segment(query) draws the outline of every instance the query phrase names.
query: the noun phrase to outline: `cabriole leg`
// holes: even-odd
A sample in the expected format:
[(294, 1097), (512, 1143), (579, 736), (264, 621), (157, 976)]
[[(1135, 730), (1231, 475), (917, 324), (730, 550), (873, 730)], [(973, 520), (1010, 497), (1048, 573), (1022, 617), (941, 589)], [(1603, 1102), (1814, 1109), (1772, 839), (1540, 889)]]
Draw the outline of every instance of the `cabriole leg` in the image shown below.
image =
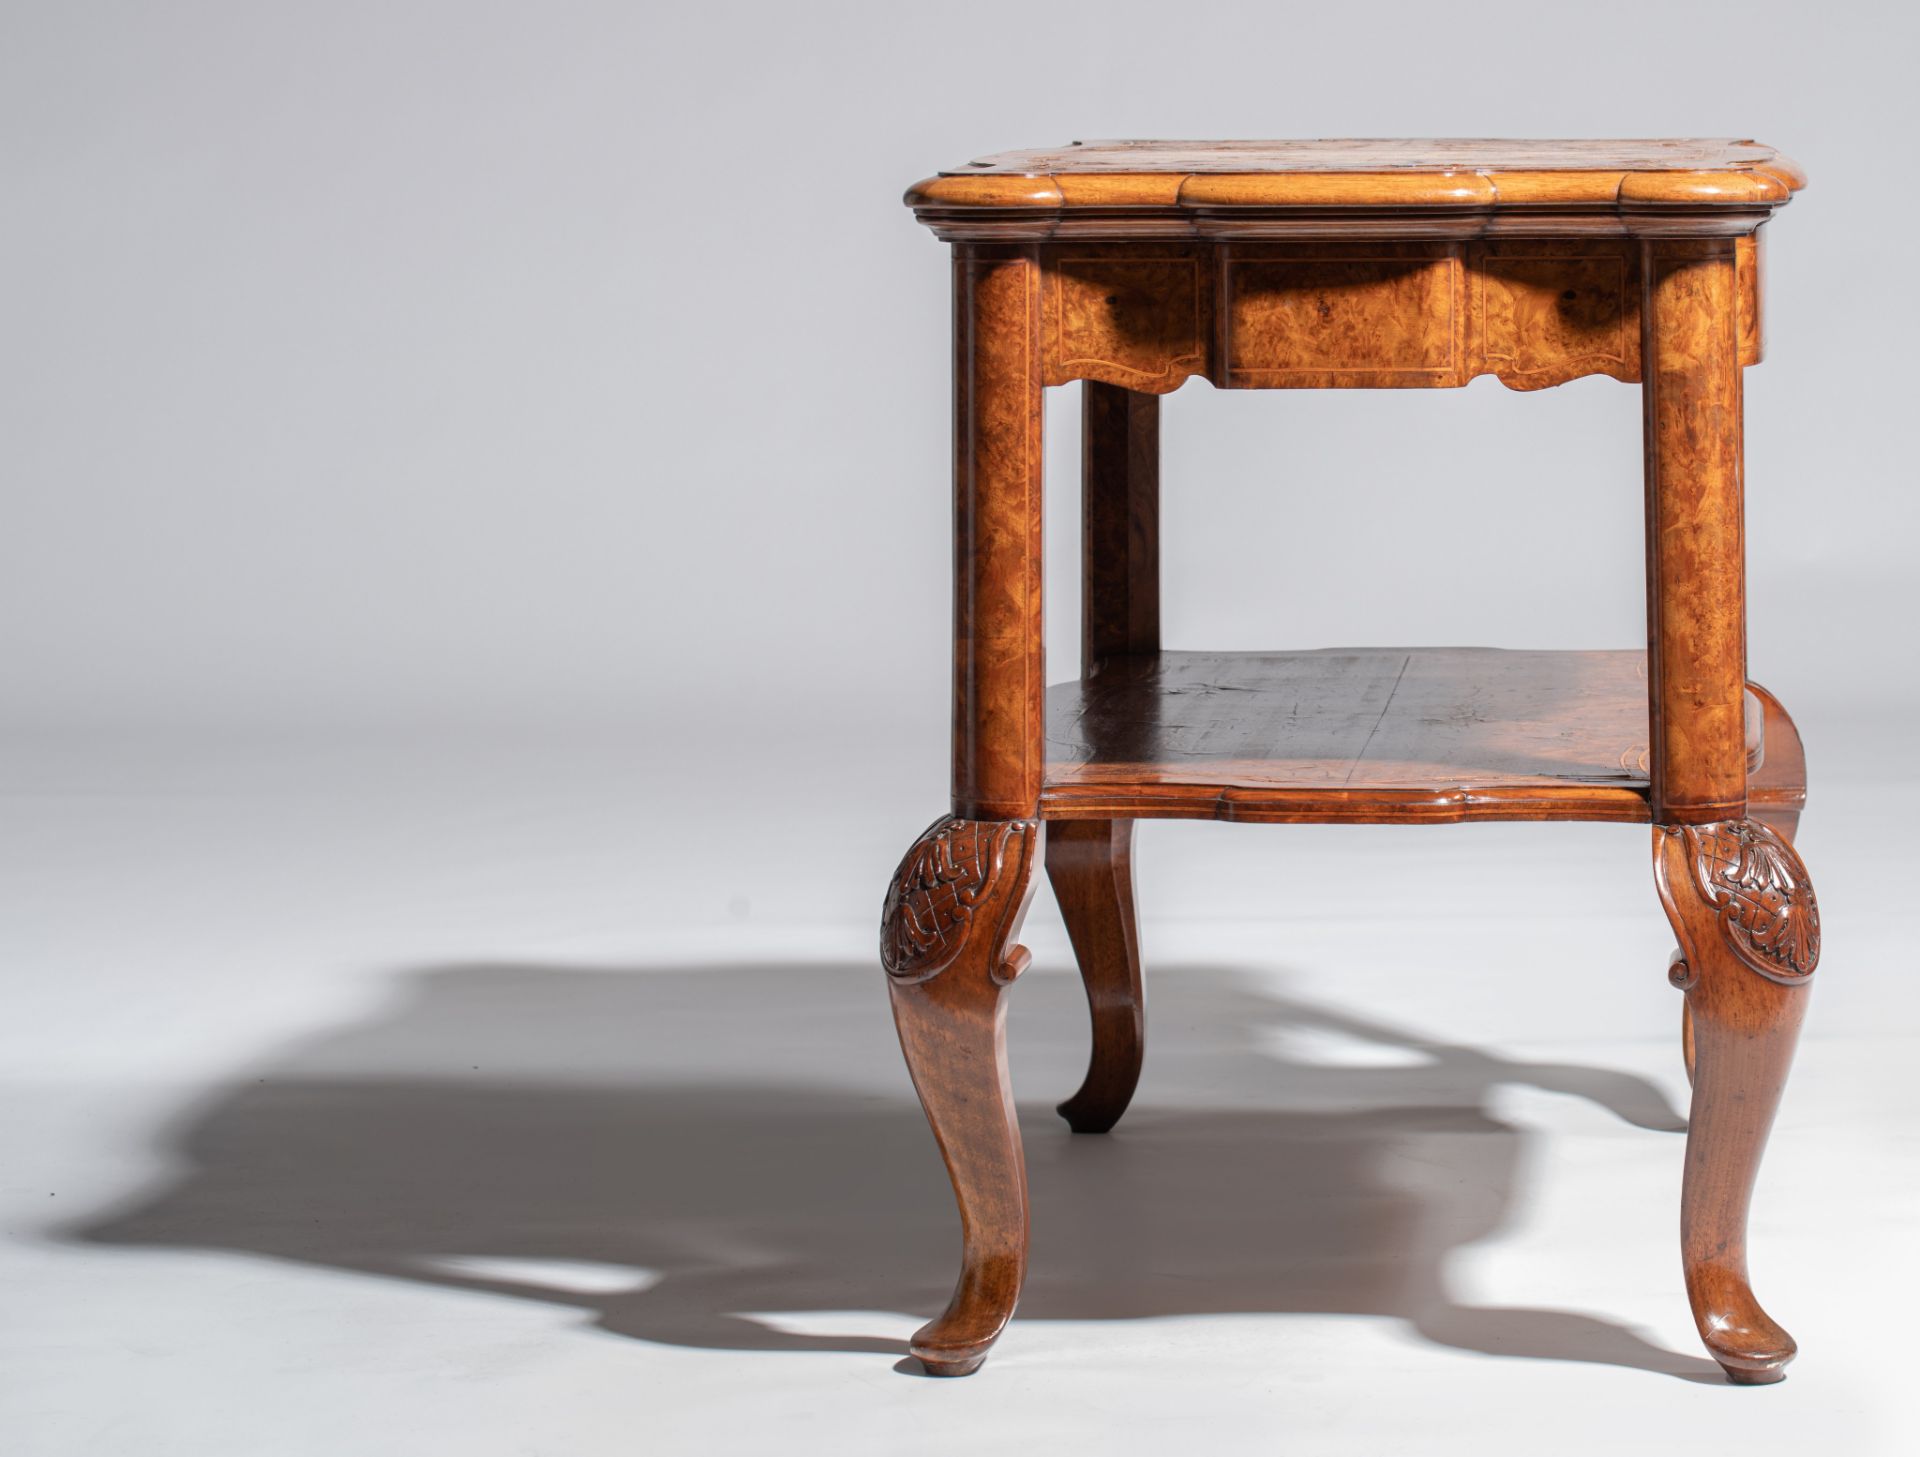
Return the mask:
[(946, 1310), (914, 1335), (909, 1349), (933, 1376), (963, 1376), (978, 1368), (1015, 1309), (1024, 1278), (1028, 1240), (1028, 1201), (1022, 1145), (1011, 1091), (1005, 1044), (1005, 989), (1028, 963), (1025, 949), (1013, 944), (1031, 894), (1043, 830), (1037, 820), (979, 821), (942, 818), (927, 830), (906, 854), (885, 900), (881, 945), (895, 1021), (911, 1077), (947, 1166), (960, 1211), (963, 1237), (962, 1271)]
[(1750, 1195), (1796, 1045), (1819, 949), (1818, 909), (1804, 865), (1788, 842), (1762, 822), (1748, 818), (1693, 826), (1654, 827), (1656, 883), (1681, 949), (1669, 975), (1686, 996), (1693, 1056), (1693, 1091), (1682, 1196), (1682, 1249), (1687, 1290), (1701, 1338), (1733, 1382), (1755, 1385), (1779, 1380), (1796, 1352), (1794, 1340), (1759, 1305), (1748, 1281), (1746, 1239)]
[(1136, 924), (1132, 858), (1133, 821), (1056, 822), (1048, 830), (1045, 859), (1047, 872), (1068, 931), (1088, 997), (1092, 1026), (1092, 1047), (1088, 1071), (1080, 1088), (1057, 1109), (1076, 1133), (1107, 1133), (1124, 1113), (1137, 1087), (1144, 1055), (1144, 997)]

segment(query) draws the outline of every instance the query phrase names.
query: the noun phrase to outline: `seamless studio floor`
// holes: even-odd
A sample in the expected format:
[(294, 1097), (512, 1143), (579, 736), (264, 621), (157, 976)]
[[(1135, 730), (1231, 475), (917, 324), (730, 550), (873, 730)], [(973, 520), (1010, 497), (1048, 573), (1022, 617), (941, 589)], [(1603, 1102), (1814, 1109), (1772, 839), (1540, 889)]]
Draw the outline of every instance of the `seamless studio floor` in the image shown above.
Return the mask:
[(951, 1196), (895, 1047), (871, 943), (886, 874), (939, 800), (939, 784), (883, 769), (851, 811), (820, 782), (725, 799), (699, 753), (647, 771), (620, 742), (15, 743), (4, 758), (0, 959), (8, 979), (0, 1172), (0, 1433), (18, 1454), (502, 1453), (1047, 1452), (1914, 1452), (1920, 1439), (1900, 1375), (1920, 1186), (1920, 1062), (1908, 936), (1915, 854), (1897, 832), (1920, 793), (1819, 776), (1803, 836), (1829, 938), (1809, 1029), (1762, 1179), (1754, 1226), (1756, 1287), (1803, 1347), (1787, 1383), (1758, 1391), (1726, 1387), (1692, 1337), (1675, 1247), (1686, 1088), (1644, 829), (1616, 825), (1359, 830), (1146, 825), (1138, 856), (1149, 986), (1149, 1061), (1139, 1100), (1114, 1136), (1075, 1139), (1050, 1110), (1082, 1071), (1086, 1017), (1048, 892), (1027, 918), (1036, 967), (1014, 992), (1009, 1026), (1033, 1186), (1034, 1266), (1018, 1319), (980, 1376), (943, 1383), (913, 1375), (904, 1339), (943, 1302), (958, 1251)]

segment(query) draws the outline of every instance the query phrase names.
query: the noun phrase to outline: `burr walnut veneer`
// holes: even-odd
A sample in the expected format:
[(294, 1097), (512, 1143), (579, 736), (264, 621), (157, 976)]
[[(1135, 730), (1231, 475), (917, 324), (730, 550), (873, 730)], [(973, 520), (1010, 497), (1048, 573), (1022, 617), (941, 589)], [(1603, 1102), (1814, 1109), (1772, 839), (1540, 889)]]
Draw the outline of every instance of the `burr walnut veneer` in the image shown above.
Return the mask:
[[(1796, 1347), (1753, 1297), (1744, 1257), (1748, 1198), (1797, 1035), (1820, 945), (1815, 895), (1792, 841), (1806, 791), (1795, 725), (1775, 697), (1747, 679), (1742, 526), (1742, 368), (1762, 358), (1759, 229), (1805, 180), (1786, 158), (1750, 140), (1103, 142), (986, 157), (913, 186), (906, 202), (953, 249), (955, 456), (953, 803), (909, 850), (885, 899), (881, 948), (901, 1044), (960, 1202), (964, 1263), (951, 1303), (911, 1344), (932, 1374), (975, 1370), (1014, 1311), (1028, 1248), (1025, 1171), (1006, 1067), (1003, 994), (1029, 959), (1014, 938), (1043, 863), (1065, 918), (1093, 1011), (1092, 1066), (1061, 1112), (1076, 1132), (1105, 1132), (1124, 1112), (1142, 1067), (1144, 1016), (1131, 858), (1134, 819), (1424, 823), (1475, 819), (1640, 821), (1651, 824), (1655, 884), (1679, 945), (1668, 975), (1685, 994), (1684, 1045), (1694, 1089), (1682, 1193), (1682, 1269), (1702, 1340), (1735, 1383), (1776, 1381)], [(1452, 388), (1485, 373), (1523, 391), (1597, 374), (1640, 385), (1644, 404), (1647, 636), (1644, 652), (1541, 652), (1409, 647), (1232, 653), (1162, 651), (1158, 583), (1158, 398), (1196, 375), (1225, 388)], [(1079, 676), (1047, 689), (1042, 658), (1042, 391), (1082, 381), (1084, 602)]]

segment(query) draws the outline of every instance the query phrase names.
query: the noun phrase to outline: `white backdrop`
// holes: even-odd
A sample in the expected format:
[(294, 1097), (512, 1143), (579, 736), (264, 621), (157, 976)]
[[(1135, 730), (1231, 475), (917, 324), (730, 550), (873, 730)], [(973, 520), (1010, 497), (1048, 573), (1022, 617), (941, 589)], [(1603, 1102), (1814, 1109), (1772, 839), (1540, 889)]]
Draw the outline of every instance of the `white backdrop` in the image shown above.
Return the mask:
[[(1167, 1452), (1205, 1409), (1209, 1451), (1507, 1453), (1619, 1451), (1661, 1431), (1675, 1446), (1911, 1453), (1881, 1292), (1913, 1284), (1920, 985), (1910, 974), (1914, 717), (1912, 379), (1916, 8), (1891, 4), (723, 4), (73, 0), (0, 9), (0, 1284), (0, 1446), (29, 1453), (384, 1453), (915, 1451)], [(1755, 1211), (1765, 1296), (1806, 1350), (1777, 1393), (1707, 1391), (1670, 1244), (1685, 1089), (1643, 827), (1144, 827), (1139, 858), (1153, 1048), (1135, 1113), (1110, 1142), (1068, 1139), (1048, 1107), (1078, 1076), (1086, 1033), (1059, 919), (1040, 893), (1009, 1031), (1035, 1183), (1035, 1286), (981, 1377), (927, 1384), (888, 1371), (951, 1274), (951, 1207), (888, 1027), (872, 943), (887, 872), (947, 796), (949, 269), (898, 199), (916, 178), (993, 149), (1122, 136), (1754, 135), (1795, 157), (1812, 183), (1769, 229), (1768, 362), (1747, 374), (1751, 673), (1788, 702), (1809, 742), (1814, 798), (1802, 841), (1827, 921), (1822, 986)], [(1644, 641), (1638, 390), (1593, 378), (1551, 391), (1178, 392), (1163, 406), (1165, 635), (1176, 648), (1424, 643), (1608, 647)], [(1076, 392), (1049, 410), (1049, 649), (1057, 678), (1077, 661)]]
[[(0, 714), (12, 726), (542, 722), (939, 720), (945, 691), (948, 319), (943, 251), (898, 203), (906, 183), (985, 151), (1096, 135), (1756, 135), (1800, 160), (1813, 183), (1770, 230), (1769, 361), (1748, 376), (1753, 672), (1803, 714), (1915, 694), (1909, 549), (1920, 515), (1907, 458), (1916, 295), (1902, 283), (1920, 193), (1897, 182), (1918, 27), (1911, 7), (1829, 5), (1385, 6), (1063, 4), (654, 6), (563, 4), (83, 4), (13, 8), (0, 49), (7, 258), (0, 386)], [(1603, 379), (1523, 398), (1486, 379), (1463, 392), (1225, 395), (1192, 383), (1166, 406), (1168, 638), (1176, 646), (1278, 646), (1407, 641), (1585, 646), (1642, 640), (1637, 391)], [(1072, 663), (1071, 516), (1056, 516), (1053, 661)], [(1059, 393), (1051, 417), (1055, 479), (1071, 479), (1073, 398)]]

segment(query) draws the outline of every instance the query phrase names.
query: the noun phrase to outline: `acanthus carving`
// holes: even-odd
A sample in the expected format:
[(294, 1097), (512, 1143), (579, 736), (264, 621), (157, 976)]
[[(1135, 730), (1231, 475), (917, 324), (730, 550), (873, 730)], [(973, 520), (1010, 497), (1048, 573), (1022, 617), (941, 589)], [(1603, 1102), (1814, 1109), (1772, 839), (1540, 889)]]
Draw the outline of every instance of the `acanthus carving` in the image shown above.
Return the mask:
[[(977, 821), (943, 817), (923, 832), (901, 862), (884, 902), (880, 954), (886, 973), (901, 980), (923, 981), (943, 971), (960, 953), (972, 931), (976, 914), (984, 909), (989, 914), (1008, 901), (1023, 903), (1023, 883), (1030, 873), (1036, 825), (1032, 820)], [(994, 893), (1008, 875), (1013, 881), (998, 898)]]
[(1679, 828), (1695, 890), (1706, 903), (1716, 909), (1719, 928), (1729, 948), (1743, 964), (1774, 981), (1792, 985), (1810, 976), (1819, 962), (1820, 934), (1817, 902), (1806, 868), (1793, 848), (1770, 827), (1756, 820), (1737, 820)]

